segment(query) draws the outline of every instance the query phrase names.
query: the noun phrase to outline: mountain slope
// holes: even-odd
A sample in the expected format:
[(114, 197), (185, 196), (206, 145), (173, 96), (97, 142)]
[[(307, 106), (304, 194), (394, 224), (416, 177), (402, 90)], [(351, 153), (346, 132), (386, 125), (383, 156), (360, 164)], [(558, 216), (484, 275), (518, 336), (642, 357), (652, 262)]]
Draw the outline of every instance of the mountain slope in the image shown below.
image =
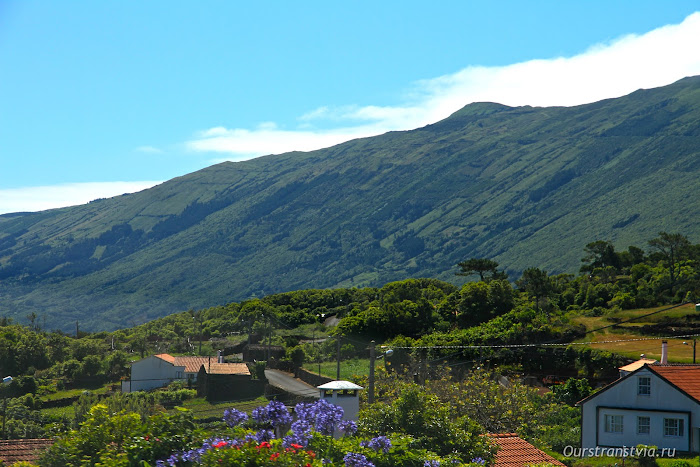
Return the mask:
[(576, 107), (535, 108), (483, 103), (469, 105), (441, 122), (415, 130), (356, 140), (323, 150), (264, 157), (247, 162), (219, 164), (135, 194), (92, 202), (86, 205), (32, 214), (0, 216), (0, 314), (22, 318), (30, 311), (45, 316), (49, 327), (72, 328), (77, 318), (84, 329), (109, 329), (138, 323), (168, 313), (299, 288), (378, 285), (407, 277), (435, 277), (453, 281), (456, 263), (472, 255), (495, 258), (513, 274), (533, 265), (555, 272), (577, 272), (585, 243), (598, 239), (612, 240), (621, 249), (633, 243), (641, 247), (660, 230), (683, 232), (695, 243), (700, 239), (698, 192), (700, 188), (700, 77), (692, 77), (662, 88), (641, 90), (624, 97)]

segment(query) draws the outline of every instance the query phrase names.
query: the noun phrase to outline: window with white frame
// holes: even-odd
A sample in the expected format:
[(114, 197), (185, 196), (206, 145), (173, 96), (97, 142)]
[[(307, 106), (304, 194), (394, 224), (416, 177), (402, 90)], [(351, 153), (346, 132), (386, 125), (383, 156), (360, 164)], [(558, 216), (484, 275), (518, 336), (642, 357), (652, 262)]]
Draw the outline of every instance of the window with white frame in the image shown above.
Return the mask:
[(649, 396), (651, 393), (651, 377), (647, 376), (640, 376), (638, 379), (638, 395)]
[(650, 434), (650, 417), (646, 416), (638, 416), (637, 419), (637, 434)]
[(623, 415), (615, 415), (605, 414), (605, 432), (610, 433), (623, 433)]
[(664, 418), (664, 436), (675, 437), (680, 437), (684, 436), (684, 420), (677, 418)]

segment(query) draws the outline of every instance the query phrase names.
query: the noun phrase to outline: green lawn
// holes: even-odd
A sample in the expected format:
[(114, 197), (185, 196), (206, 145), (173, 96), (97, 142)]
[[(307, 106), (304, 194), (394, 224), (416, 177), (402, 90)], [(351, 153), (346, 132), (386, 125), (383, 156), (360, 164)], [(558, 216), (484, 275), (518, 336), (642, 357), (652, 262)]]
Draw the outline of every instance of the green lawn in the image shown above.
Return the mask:
[(83, 392), (88, 391), (94, 394), (103, 394), (107, 392), (114, 383), (107, 383), (106, 385), (88, 388), (77, 388), (64, 390), (51, 393), (41, 396), (42, 401), (47, 401), (56, 400), (80, 396)]
[[(662, 338), (654, 339), (648, 339), (653, 336), (640, 334), (639, 328), (644, 325), (657, 323), (665, 318), (680, 319), (688, 315), (696, 315), (695, 304), (687, 304), (680, 307), (649, 316), (644, 315), (669, 308), (669, 306), (641, 309), (625, 310), (596, 317), (588, 316), (582, 316), (574, 318), (574, 322), (583, 324), (588, 331), (605, 327), (606, 328), (588, 335), (577, 341), (581, 342), (594, 341), (602, 343), (590, 345), (592, 348), (614, 352), (637, 360), (642, 352), (649, 358), (660, 359)], [(692, 338), (681, 338), (679, 339), (668, 339), (669, 349), (669, 360), (676, 363), (693, 363), (693, 343)], [(645, 317), (613, 327), (608, 327), (616, 321), (623, 321), (640, 316)], [(696, 361), (700, 361), (700, 349), (697, 349)], [(628, 341), (618, 343), (613, 341)]]
[(50, 416), (59, 416), (66, 417), (70, 419), (74, 418), (75, 413), (72, 405), (64, 407), (57, 407), (42, 409), (40, 410), (43, 415)]
[(267, 404), (268, 401), (263, 395), (255, 399), (241, 401), (209, 402), (202, 398), (196, 398), (183, 402), (182, 406), (188, 409), (192, 412), (195, 419), (204, 419), (213, 417), (222, 418), (225, 410), (231, 408), (235, 408), (242, 411), (249, 412), (256, 407)]
[[(353, 381), (355, 375), (360, 376), (367, 376), (369, 372), (369, 359), (353, 359), (349, 360), (341, 361), (340, 379), (343, 380)], [(323, 362), (320, 364), (321, 374), (322, 375), (336, 380), (337, 372), (337, 363), (334, 361), (330, 362)], [(317, 374), (319, 373), (319, 363), (306, 363), (302, 367), (308, 371)], [(375, 366), (383, 365), (383, 360), (378, 360)]]

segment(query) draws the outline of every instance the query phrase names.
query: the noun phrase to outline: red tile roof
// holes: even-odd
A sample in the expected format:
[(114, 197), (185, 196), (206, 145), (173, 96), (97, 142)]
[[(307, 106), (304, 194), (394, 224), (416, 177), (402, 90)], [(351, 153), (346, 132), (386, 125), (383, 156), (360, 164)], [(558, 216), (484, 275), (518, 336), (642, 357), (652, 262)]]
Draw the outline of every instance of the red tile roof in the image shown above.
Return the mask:
[(491, 434), (487, 435), (499, 448), (496, 454), (494, 465), (496, 467), (525, 467), (534, 464), (542, 463), (546, 462), (558, 466), (565, 466), (565, 465), (534, 446), (526, 441), (520, 438), (514, 433), (503, 433), (499, 434)]
[(216, 357), (187, 356), (186, 356), (179, 356), (174, 358), (174, 364), (177, 366), (185, 366), (185, 373), (197, 373), (202, 365), (206, 367), (209, 362), (213, 363), (217, 361)]
[(210, 374), (231, 374), (246, 375), (250, 375), (249, 369), (245, 363), (212, 363), (211, 367), (205, 366), (205, 370)]
[(50, 439), (21, 439), (19, 440), (0, 440), (0, 459), (6, 465), (11, 465), (17, 462), (23, 461), (35, 463), (40, 455), (53, 444), (54, 440)]
[(168, 354), (156, 354), (155, 357), (159, 358), (169, 363), (174, 364), (176, 358)]
[(179, 356), (174, 358), (174, 364), (177, 366), (185, 366), (185, 373), (197, 373), (203, 364), (206, 371), (211, 374), (237, 374), (250, 375), (247, 365), (244, 363), (217, 363), (217, 357), (207, 357)]
[(666, 364), (654, 364), (646, 366), (649, 370), (658, 375), (700, 403), (700, 365)]

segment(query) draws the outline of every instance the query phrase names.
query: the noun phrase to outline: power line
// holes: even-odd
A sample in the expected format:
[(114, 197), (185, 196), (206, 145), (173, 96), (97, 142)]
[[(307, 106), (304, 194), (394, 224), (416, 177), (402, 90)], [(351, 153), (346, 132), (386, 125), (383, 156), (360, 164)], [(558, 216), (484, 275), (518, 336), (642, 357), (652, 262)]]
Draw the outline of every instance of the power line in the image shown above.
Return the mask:
[(629, 318), (625, 320), (598, 328), (592, 330), (586, 331), (585, 335), (589, 334), (612, 327), (639, 319), (654, 315), (660, 313), (674, 309), (686, 305), (692, 302), (683, 302), (683, 303), (675, 305), (659, 310), (642, 315)]
[[(490, 345), (471, 345), (461, 346), (457, 345), (449, 346), (396, 346), (382, 345), (381, 348), (404, 349), (468, 349), (491, 348), (519, 348), (542, 347), (558, 347), (573, 345), (590, 345), (623, 342), (646, 341), (650, 340), (669, 339), (700, 336), (700, 334), (689, 334), (685, 335), (660, 337), (639, 338), (623, 340), (607, 341), (572, 342), (566, 343), (549, 342), (530, 344), (512, 344)], [(639, 316), (635, 316), (622, 321), (584, 332), (584, 335), (586, 335), (612, 327), (674, 309), (692, 302), (683, 302), (683, 303), (675, 305)]]
[(446, 345), (442, 346), (438, 345), (434, 346), (399, 346), (383, 345), (382, 348), (401, 349), (461, 349), (516, 348), (551, 347), (564, 347), (572, 345), (591, 345), (615, 343), (630, 342), (645, 341), (667, 339), (674, 339), (700, 336), (700, 334), (689, 334), (673, 336), (665, 336), (616, 340), (578, 342), (562, 343), (544, 343), (522, 344), (479, 345)]

